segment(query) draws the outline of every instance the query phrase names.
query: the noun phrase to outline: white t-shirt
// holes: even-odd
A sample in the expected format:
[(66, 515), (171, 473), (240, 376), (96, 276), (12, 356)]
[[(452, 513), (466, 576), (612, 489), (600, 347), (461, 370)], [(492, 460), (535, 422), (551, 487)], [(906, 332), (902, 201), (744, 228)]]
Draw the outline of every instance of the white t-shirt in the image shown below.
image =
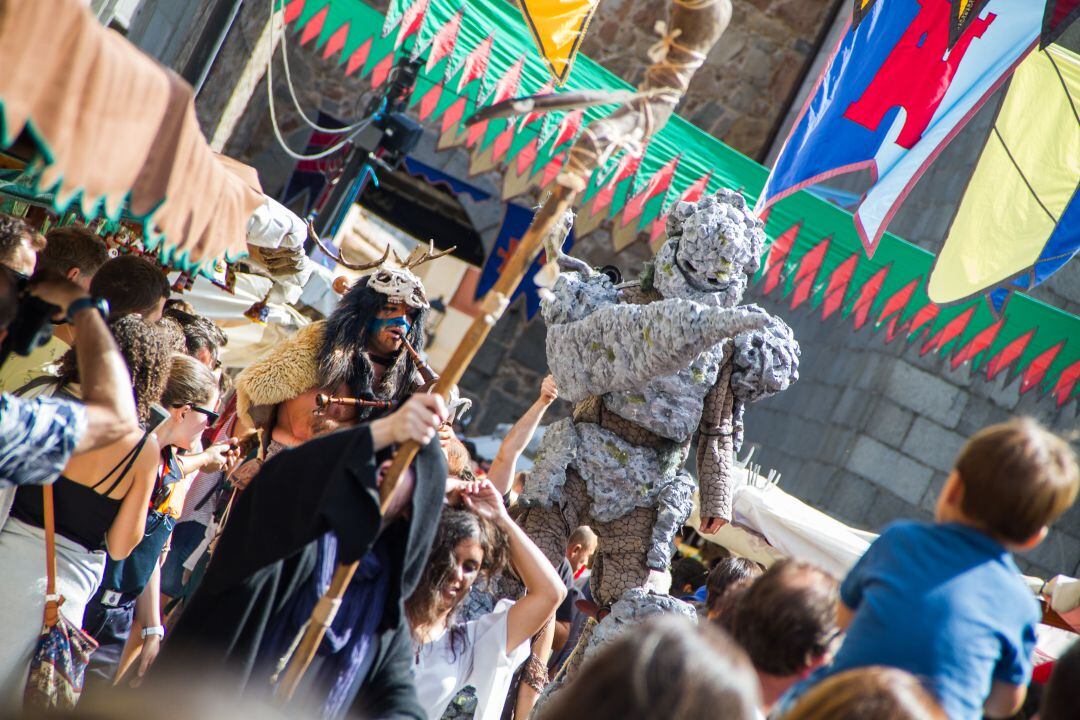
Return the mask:
[(416, 689), (419, 701), (429, 718), (439, 718), (455, 695), (466, 686), (474, 686), (478, 703), (474, 716), (475, 720), (495, 720), (499, 718), (515, 671), (530, 655), (530, 644), (528, 638), (507, 654), (508, 610), (514, 603), (510, 600), (500, 600), (491, 613), (465, 624), (466, 645), (455, 660), (451, 651), (449, 630), (434, 641), (424, 644), (419, 650), (413, 670)]

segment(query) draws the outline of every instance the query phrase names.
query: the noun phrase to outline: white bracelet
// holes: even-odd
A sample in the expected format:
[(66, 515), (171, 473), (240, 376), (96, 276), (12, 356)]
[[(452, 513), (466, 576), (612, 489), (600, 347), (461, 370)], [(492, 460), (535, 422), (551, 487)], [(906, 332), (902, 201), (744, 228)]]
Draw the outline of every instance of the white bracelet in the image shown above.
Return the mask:
[(156, 636), (164, 638), (165, 632), (165, 627), (158, 625), (160, 626), (155, 626), (143, 628), (141, 632), (141, 635), (144, 640), (149, 636)]

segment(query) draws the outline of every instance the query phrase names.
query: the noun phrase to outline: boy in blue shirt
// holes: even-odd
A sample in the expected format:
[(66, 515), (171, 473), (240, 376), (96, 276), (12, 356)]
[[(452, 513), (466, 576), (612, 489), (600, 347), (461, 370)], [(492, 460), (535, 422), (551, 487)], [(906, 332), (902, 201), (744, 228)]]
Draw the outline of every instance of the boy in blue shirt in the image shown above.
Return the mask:
[(1036, 625), (1042, 617), (1039, 604), (1022, 578), (1010, 552), (1032, 549), (1045, 538), (1049, 525), (1074, 503), (1080, 481), (1075, 455), (1067, 443), (1029, 419), (1018, 419), (981, 430), (965, 444), (939, 497), (934, 523), (900, 522), (892, 525), (874, 542), (841, 584), (838, 623), (849, 628), (842, 646), (823, 677), (857, 667), (883, 664), (908, 670), (922, 680), (952, 720), (1012, 717), (1022, 705), (1030, 677)]

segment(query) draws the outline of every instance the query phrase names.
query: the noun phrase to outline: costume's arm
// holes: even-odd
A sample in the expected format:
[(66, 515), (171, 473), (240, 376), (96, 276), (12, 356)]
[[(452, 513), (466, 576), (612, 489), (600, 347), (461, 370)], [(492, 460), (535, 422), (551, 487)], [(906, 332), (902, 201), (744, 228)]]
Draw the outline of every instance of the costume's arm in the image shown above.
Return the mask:
[(664, 299), (645, 305), (621, 304), (599, 308), (582, 319), (562, 324), (548, 326), (547, 351), (549, 366), (558, 383), (560, 394), (571, 402), (578, 402), (594, 395), (637, 389), (655, 378), (676, 373), (686, 368), (700, 352), (740, 333), (764, 327), (771, 317), (758, 307), (750, 305), (731, 308), (708, 306), (684, 299)]
[(364, 682), (349, 715), (373, 718), (380, 720), (412, 718), (426, 720), (426, 715), (418, 700), (412, 675), (413, 655), (413, 646), (408, 625), (403, 617), (393, 636), (385, 656)]
[(700, 425), (696, 460), (701, 504), (702, 531), (708, 533), (716, 532), (722, 524), (731, 520), (733, 493), (732, 471), (734, 462), (733, 427), (733, 395), (730, 388), (732, 366), (730, 362), (724, 362), (717, 382), (706, 397)]

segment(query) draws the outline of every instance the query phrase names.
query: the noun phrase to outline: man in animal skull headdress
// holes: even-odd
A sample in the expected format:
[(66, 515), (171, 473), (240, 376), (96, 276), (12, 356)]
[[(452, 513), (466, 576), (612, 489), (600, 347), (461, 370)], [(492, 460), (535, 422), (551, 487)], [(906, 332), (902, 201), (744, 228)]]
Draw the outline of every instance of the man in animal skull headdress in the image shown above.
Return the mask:
[[(422, 282), (411, 270), (439, 254), (417, 251), (403, 261), (387, 263), (388, 252), (381, 260), (366, 266), (350, 266), (360, 270), (377, 269), (353, 283), (329, 318), (307, 326), (244, 371), (237, 378), (237, 409), (241, 429), (260, 429), (265, 449), (275, 442), (290, 447), (340, 424), (373, 419), (388, 413), (423, 384), (413, 357), (403, 349), (405, 340), (419, 353), (425, 345), (425, 324), (429, 305)], [(314, 399), (320, 393), (388, 403), (387, 408), (331, 406), (320, 412)]]
[(684, 467), (693, 438), (697, 437), (697, 472), (704, 532), (714, 532), (731, 517), (733, 459), (742, 439), (743, 410), (747, 402), (778, 392), (797, 379), (799, 348), (786, 324), (755, 306), (739, 306), (749, 277), (758, 269), (764, 244), (763, 225), (738, 193), (723, 190), (696, 203), (679, 203), (667, 220), (668, 240), (636, 282), (614, 285), (608, 278), (549, 247), (549, 257), (559, 257), (559, 267), (578, 270), (559, 274), (543, 302), (549, 366), (563, 396), (575, 404), (572, 418), (550, 425), (519, 502), (528, 508), (522, 525), (555, 564), (561, 556), (569, 533), (580, 525), (589, 524), (599, 537), (591, 586), (603, 618), (575, 653), (578, 662), (627, 623), (659, 611), (693, 612), (687, 604), (653, 591), (653, 572), (664, 573), (670, 561), (674, 536), (691, 511), (694, 482)]

